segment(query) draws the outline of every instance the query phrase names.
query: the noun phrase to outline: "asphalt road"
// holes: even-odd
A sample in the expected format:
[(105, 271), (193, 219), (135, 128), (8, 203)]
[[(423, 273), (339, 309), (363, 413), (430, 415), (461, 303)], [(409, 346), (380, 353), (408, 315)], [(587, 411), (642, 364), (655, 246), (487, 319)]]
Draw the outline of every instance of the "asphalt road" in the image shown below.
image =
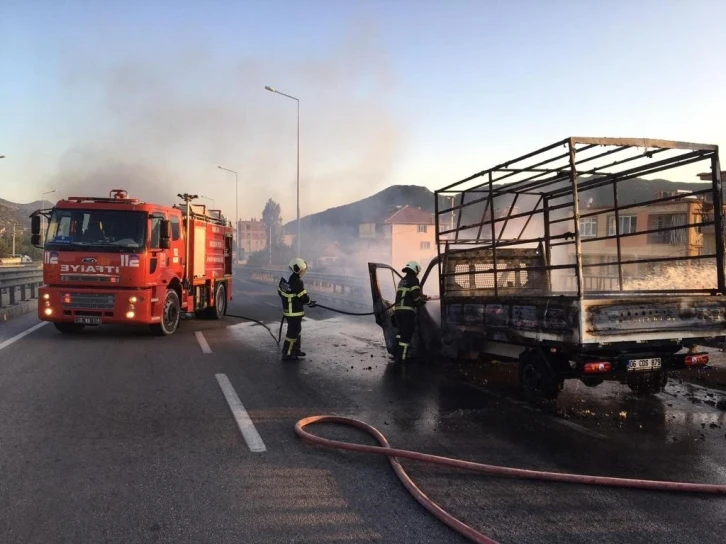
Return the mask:
[[(65, 337), (30, 314), (0, 325), (0, 543), (92, 542), (259, 543), (384, 542), (456, 543), (465, 541), (426, 512), (407, 494), (384, 458), (310, 447), (297, 438), (292, 428), (298, 419), (315, 414), (351, 415), (375, 425), (397, 446), (493, 464), (604, 475), (726, 484), (726, 413), (717, 407), (725, 393), (676, 382), (656, 398), (638, 399), (622, 386), (604, 385), (594, 389), (570, 383), (551, 413), (521, 404), (507, 381), (508, 369), (495, 367), (483, 388), (450, 378), (447, 371), (418, 366), (401, 374), (388, 366), (381, 335), (372, 319), (347, 317), (311, 308), (302, 330), (307, 359), (296, 363), (280, 363), (278, 348), (262, 326), (229, 318), (222, 322), (187, 320), (172, 338), (154, 338), (144, 329), (100, 328)], [(722, 543), (726, 526), (726, 498), (598, 488), (499, 479), (406, 461), (405, 465), (420, 488), (455, 516), (502, 543), (669, 542)], [(230, 311), (266, 321), (277, 331), (280, 309), (273, 287), (239, 282)], [(229, 383), (252, 423), (242, 434), (221, 386)], [(352, 429), (319, 426), (314, 431), (325, 436), (373, 443)], [(36, 326), (22, 338), (7, 342)]]

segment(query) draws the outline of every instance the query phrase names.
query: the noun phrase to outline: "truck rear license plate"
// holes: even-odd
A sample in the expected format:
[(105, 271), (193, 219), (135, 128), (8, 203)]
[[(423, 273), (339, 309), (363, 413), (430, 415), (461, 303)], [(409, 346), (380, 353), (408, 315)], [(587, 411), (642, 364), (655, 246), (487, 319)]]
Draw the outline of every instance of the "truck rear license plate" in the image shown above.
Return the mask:
[(636, 359), (628, 361), (627, 366), (628, 371), (644, 371), (657, 370), (661, 368), (661, 358), (650, 358), (648, 359)]
[(78, 324), (97, 325), (101, 324), (101, 317), (78, 316), (74, 318), (74, 322)]

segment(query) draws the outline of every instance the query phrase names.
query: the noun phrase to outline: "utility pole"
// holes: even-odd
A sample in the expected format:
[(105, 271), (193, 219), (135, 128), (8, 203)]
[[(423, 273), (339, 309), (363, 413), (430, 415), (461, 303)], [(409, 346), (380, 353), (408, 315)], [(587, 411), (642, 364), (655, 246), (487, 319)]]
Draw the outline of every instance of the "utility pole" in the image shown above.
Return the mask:
[(268, 263), (271, 267), (272, 261), (272, 226), (269, 226), (268, 247), (268, 255), (269, 263)]
[(16, 250), (16, 228), (17, 224), (13, 222), (12, 228), (13, 226), (12, 237), (12, 251), (11, 256), (15, 258)]

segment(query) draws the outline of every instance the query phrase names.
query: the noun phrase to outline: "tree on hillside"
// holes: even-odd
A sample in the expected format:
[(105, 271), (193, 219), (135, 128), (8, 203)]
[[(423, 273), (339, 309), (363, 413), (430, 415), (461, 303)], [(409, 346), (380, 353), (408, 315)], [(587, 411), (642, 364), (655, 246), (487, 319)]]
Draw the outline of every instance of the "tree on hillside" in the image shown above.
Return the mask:
[[(15, 253), (18, 255), (28, 255), (34, 260), (38, 260), (42, 258), (42, 250), (36, 249), (30, 242), (30, 234), (28, 230), (23, 230), (17, 229), (15, 237)], [(6, 230), (0, 237), (0, 257), (9, 257), (12, 253), (12, 234)]]
[(262, 213), (262, 220), (266, 227), (268, 248), (272, 247), (273, 251), (282, 244), (282, 219), (280, 211), (280, 205), (270, 198), (267, 202)]

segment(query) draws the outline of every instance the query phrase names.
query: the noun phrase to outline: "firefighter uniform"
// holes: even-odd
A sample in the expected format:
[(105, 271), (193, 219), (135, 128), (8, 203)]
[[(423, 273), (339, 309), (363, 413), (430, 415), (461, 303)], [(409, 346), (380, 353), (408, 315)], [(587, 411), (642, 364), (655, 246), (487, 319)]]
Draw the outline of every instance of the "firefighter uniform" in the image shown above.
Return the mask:
[(301, 278), (307, 269), (307, 265), (304, 260), (299, 258), (291, 261), (289, 265), (291, 274), (287, 280), (283, 277), (279, 280), (278, 291), (282, 304), (284, 318), (287, 322), (287, 329), (282, 350), (282, 360), (297, 360), (307, 355), (301, 349), (301, 339), (302, 319), (304, 315), (304, 305), (313, 307), (317, 304), (309, 298)]
[(398, 283), (394, 308), (396, 322), (398, 330), (398, 344), (395, 359), (396, 363), (408, 362), (410, 356), (410, 344), (415, 331), (418, 308), (426, 301), (422, 294), (418, 277), (420, 270), (418, 263), (411, 261), (401, 270), (407, 274)]

